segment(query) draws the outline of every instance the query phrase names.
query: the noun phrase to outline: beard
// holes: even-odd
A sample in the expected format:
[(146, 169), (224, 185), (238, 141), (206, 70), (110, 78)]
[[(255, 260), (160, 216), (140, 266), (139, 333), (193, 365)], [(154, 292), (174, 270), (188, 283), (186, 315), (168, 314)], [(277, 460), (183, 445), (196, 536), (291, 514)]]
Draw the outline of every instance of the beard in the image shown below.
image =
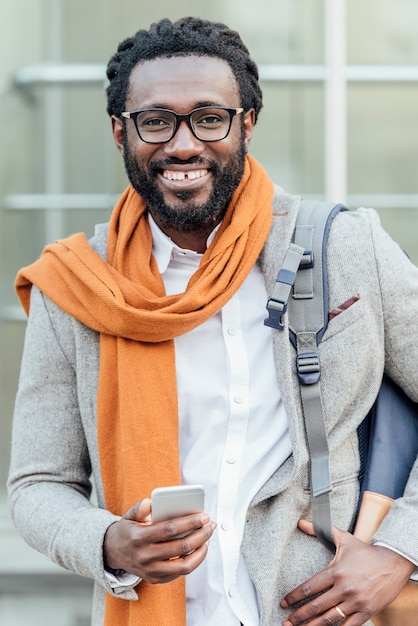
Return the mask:
[[(148, 171), (140, 167), (130, 151), (127, 142), (125, 133), (124, 148), (124, 162), (127, 175), (132, 186), (145, 202), (151, 214), (158, 217), (161, 225), (179, 232), (203, 232), (214, 228), (223, 218), (233, 194), (242, 179), (244, 168), (246, 152), (243, 135), (241, 136), (240, 145), (226, 166), (222, 168), (214, 161), (205, 161), (199, 157), (193, 157), (186, 161), (174, 158), (159, 161), (151, 164)], [(164, 195), (157, 186), (156, 179), (162, 169), (170, 169), (171, 165), (192, 164), (204, 168), (210, 168), (212, 179), (212, 191), (207, 201), (199, 203), (193, 202), (194, 190), (186, 190), (177, 192), (178, 202), (167, 204), (164, 199)]]

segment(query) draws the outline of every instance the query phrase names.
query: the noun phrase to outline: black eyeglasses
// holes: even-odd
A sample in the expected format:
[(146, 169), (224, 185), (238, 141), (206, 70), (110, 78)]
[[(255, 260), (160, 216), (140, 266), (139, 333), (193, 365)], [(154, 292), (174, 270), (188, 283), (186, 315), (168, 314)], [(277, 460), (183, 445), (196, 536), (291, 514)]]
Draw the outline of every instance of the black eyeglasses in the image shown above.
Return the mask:
[(138, 134), (142, 141), (153, 144), (169, 142), (174, 136), (181, 122), (185, 121), (193, 134), (198, 140), (209, 142), (219, 141), (226, 138), (230, 130), (233, 117), (243, 112), (244, 108), (233, 108), (205, 106), (193, 110), (187, 114), (180, 115), (171, 110), (160, 108), (148, 109), (132, 112), (122, 112), (122, 117), (133, 120)]

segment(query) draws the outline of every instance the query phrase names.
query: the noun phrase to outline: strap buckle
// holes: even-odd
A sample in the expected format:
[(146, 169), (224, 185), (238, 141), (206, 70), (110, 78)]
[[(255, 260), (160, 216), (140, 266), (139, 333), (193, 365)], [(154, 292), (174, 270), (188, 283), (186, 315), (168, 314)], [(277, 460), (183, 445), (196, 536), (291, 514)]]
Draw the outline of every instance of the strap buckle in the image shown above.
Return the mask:
[(270, 297), (267, 302), (266, 308), (268, 312), (269, 316), (264, 321), (265, 325), (278, 330), (284, 330), (285, 326), (282, 320), (283, 315), (287, 312), (287, 302)]
[(314, 266), (314, 254), (313, 250), (305, 250), (302, 257), (300, 265), (300, 270), (312, 269)]
[(297, 355), (296, 363), (298, 376), (300, 383), (304, 385), (309, 385), (318, 383), (321, 377), (319, 355), (315, 352), (305, 352)]

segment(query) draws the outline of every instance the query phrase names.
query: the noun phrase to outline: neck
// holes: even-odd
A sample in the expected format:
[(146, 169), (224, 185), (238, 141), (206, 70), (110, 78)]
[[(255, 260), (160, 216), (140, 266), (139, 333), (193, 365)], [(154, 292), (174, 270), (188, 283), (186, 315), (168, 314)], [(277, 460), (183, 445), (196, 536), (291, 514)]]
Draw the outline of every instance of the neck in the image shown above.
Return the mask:
[(211, 225), (198, 231), (181, 231), (171, 228), (162, 222), (157, 215), (152, 214), (154, 220), (164, 234), (168, 236), (175, 244), (181, 248), (191, 250), (203, 254), (207, 248), (207, 240), (212, 231), (220, 221), (215, 222)]

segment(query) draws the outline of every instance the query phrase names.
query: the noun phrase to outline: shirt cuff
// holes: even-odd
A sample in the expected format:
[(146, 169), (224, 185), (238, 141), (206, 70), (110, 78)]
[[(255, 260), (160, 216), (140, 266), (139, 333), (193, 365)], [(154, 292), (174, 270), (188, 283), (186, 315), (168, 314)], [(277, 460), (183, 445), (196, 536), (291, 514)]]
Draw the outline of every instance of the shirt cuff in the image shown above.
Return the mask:
[(110, 584), (111, 588), (122, 587), (129, 587), (136, 586), (142, 579), (126, 571), (121, 569), (122, 570), (115, 570), (116, 573), (113, 573), (105, 569), (105, 575)]
[(415, 582), (418, 582), (418, 563), (412, 560), (409, 556), (405, 555), (402, 551), (394, 549), (393, 547), (387, 545), (387, 544), (380, 542), (376, 542), (376, 543), (372, 545), (377, 545), (389, 549), (402, 556), (414, 564), (416, 567), (415, 571), (411, 574), (410, 579), (411, 580)]

